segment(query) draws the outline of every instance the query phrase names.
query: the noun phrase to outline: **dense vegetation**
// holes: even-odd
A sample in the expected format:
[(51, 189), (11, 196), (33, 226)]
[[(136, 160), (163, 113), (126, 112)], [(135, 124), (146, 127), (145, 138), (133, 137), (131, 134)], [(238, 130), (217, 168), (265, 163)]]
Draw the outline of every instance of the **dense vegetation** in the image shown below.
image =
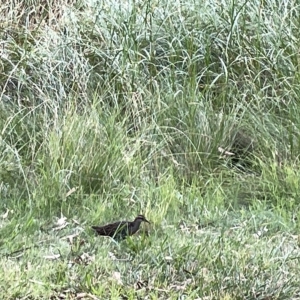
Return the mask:
[[(0, 3), (1, 32), (0, 99), (0, 299), (296, 299), (300, 298), (299, 275), (300, 270), (298, 234), (299, 230), (300, 76), (300, 5), (297, 1), (271, 0), (261, 1), (123, 0), (101, 1), (7, 1)], [(125, 219), (130, 220), (141, 212), (152, 222), (137, 234), (119, 243), (108, 238), (95, 236), (89, 226)]]

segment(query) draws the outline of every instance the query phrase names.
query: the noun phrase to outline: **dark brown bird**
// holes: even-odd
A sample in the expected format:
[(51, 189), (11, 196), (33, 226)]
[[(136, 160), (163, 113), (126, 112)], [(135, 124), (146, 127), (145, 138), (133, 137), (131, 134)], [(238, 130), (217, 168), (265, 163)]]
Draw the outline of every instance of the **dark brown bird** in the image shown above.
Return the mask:
[(138, 215), (135, 219), (134, 221), (121, 221), (102, 226), (92, 226), (92, 228), (96, 231), (98, 235), (107, 236), (109, 236), (116, 239), (123, 239), (127, 236), (129, 236), (135, 234), (139, 229), (141, 222), (146, 222), (150, 224), (150, 222), (142, 215)]

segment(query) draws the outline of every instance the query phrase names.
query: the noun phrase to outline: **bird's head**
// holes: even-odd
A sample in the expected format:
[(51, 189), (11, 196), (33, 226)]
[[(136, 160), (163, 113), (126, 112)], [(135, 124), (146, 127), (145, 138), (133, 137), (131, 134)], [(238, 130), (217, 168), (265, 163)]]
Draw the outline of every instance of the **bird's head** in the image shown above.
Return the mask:
[(146, 217), (142, 215), (138, 215), (135, 219), (135, 221), (146, 222), (150, 224), (150, 222), (145, 218)]

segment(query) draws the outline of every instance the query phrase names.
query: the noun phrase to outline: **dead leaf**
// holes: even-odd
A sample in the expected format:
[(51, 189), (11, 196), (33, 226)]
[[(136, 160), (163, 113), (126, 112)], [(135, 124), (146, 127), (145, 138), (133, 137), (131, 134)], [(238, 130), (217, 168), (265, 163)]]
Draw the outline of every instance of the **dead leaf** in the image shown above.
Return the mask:
[(62, 229), (66, 227), (69, 223), (67, 221), (66, 223), (58, 227), (53, 228), (54, 231), (57, 231)]
[(173, 261), (173, 258), (170, 256), (166, 256), (165, 259), (168, 263), (169, 262)]
[(223, 155), (230, 156), (234, 156), (235, 154), (236, 153), (230, 152), (221, 147), (218, 147), (218, 151)]
[(80, 222), (74, 219), (71, 220), (77, 225), (80, 225)]
[(67, 218), (62, 215), (61, 218), (58, 219), (55, 225), (57, 226), (61, 226), (65, 224), (67, 219)]
[(6, 219), (8, 217), (8, 213), (11, 211), (8, 209), (7, 208), (6, 214), (5, 212), (2, 216), (3, 219)]
[(54, 226), (53, 230), (58, 231), (56, 230), (60, 230), (66, 227), (69, 223), (67, 222), (67, 218), (62, 215), (61, 214), (61, 218), (58, 219), (54, 225)]
[(123, 285), (123, 283), (121, 279), (121, 275), (120, 272), (113, 272), (112, 278), (117, 281), (117, 282), (119, 285)]
[(66, 193), (66, 198), (75, 192), (77, 192), (75, 191), (79, 188), (77, 187), (75, 187), (73, 188)]
[(78, 233), (70, 235), (60, 238), (64, 240), (65, 239), (67, 239), (72, 246), (73, 242), (73, 239), (79, 236), (80, 234), (81, 233)]
[(81, 265), (88, 265), (90, 263), (95, 261), (95, 256), (91, 256), (87, 253), (83, 253), (82, 255), (75, 257), (76, 258), (72, 261), (70, 263), (71, 267), (74, 263)]
[(117, 259), (115, 255), (111, 252), (108, 252), (109, 257), (113, 260), (116, 260)]
[(60, 258), (60, 254), (52, 254), (54, 255), (50, 255), (42, 256), (46, 259), (51, 260), (55, 260), (59, 258)]

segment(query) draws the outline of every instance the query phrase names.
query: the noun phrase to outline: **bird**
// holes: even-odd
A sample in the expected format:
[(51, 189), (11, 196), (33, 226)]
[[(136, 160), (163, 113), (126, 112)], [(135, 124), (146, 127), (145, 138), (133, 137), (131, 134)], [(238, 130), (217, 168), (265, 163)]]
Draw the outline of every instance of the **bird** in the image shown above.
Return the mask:
[(92, 226), (91, 228), (95, 230), (98, 235), (105, 236), (109, 236), (115, 239), (123, 239), (136, 233), (139, 229), (141, 222), (146, 222), (150, 224), (150, 222), (142, 215), (138, 215), (135, 219), (134, 221), (121, 221), (109, 224), (102, 226)]

